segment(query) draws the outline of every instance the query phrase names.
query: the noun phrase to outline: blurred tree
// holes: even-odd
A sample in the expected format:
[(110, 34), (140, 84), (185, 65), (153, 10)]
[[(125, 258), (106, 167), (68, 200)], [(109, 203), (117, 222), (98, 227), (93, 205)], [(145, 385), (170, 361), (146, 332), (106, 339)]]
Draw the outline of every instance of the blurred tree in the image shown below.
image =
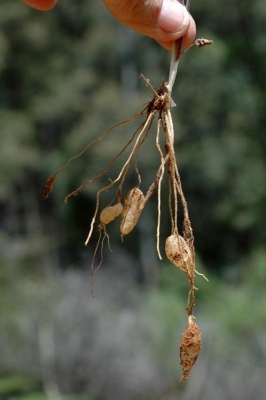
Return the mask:
[[(62, 199), (84, 180), (95, 175), (103, 163), (107, 164), (120, 148), (121, 136), (129, 135), (121, 132), (102, 143), (61, 174), (53, 194), (46, 204), (39, 202), (45, 180), (70, 157), (81, 150), (89, 141), (98, 136), (114, 123), (129, 117), (140, 109), (147, 100), (147, 96), (138, 94), (142, 89), (150, 96), (142, 81), (135, 79), (140, 72), (144, 73), (155, 86), (160, 84), (161, 76), (167, 76), (170, 55), (150, 39), (129, 31), (114, 21), (102, 4), (95, 0), (74, 3), (69, 0), (59, 3), (55, 9), (45, 14), (34, 11), (15, 1), (3, 0), (0, 6), (0, 42), (1, 60), (0, 64), (1, 106), (0, 121), (2, 130), (1, 165), (1, 206), (4, 232), (10, 239), (25, 243), (29, 254), (36, 248), (37, 242), (42, 243), (45, 262), (51, 263), (52, 259), (62, 265), (70, 264), (72, 259), (78, 265), (83, 256), (82, 243), (86, 235), (94, 205), (94, 195), (100, 183), (88, 188), (61, 210)], [(253, 246), (264, 242), (266, 232), (261, 227), (266, 195), (264, 182), (265, 174), (265, 54), (263, 45), (265, 8), (262, 0), (251, 3), (236, 1), (219, 4), (204, 0), (192, 5), (192, 12), (198, 22), (199, 35), (213, 38), (215, 43), (211, 48), (191, 50), (183, 56), (174, 96), (178, 105), (174, 112), (177, 135), (177, 155), (195, 232), (197, 250), (206, 263), (215, 268), (238, 261), (251, 252)], [(148, 211), (148, 222), (143, 233), (141, 223), (131, 239), (125, 240), (124, 246), (138, 256), (150, 252), (151, 245), (141, 238), (154, 233), (155, 212)], [(151, 133), (145, 157), (140, 157), (143, 186), (147, 187), (154, 177), (158, 162), (158, 153), (149, 146), (155, 135)], [(169, 232), (167, 220), (162, 229), (162, 238)], [(130, 186), (136, 182), (133, 173), (129, 178)], [(155, 210), (156, 199), (152, 199), (150, 207)], [(136, 253), (135, 246), (137, 242), (142, 244)], [(50, 237), (45, 245), (42, 239), (46, 236)], [(10, 258), (15, 257), (10, 247)], [(118, 170), (114, 167), (110, 177)], [(111, 193), (107, 203), (113, 198)]]

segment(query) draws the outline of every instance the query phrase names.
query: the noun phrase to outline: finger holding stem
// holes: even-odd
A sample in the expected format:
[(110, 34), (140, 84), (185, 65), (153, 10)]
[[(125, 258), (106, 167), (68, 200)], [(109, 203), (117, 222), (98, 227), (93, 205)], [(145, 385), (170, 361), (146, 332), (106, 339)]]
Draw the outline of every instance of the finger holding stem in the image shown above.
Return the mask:
[[(183, 41), (183, 37), (181, 37), (172, 44), (171, 62), (170, 65), (169, 78), (167, 87), (169, 91), (170, 97), (172, 92), (172, 91), (175, 81), (177, 73), (181, 52)], [(187, 11), (189, 11), (190, 7), (190, 0), (187, 0), (186, 7)], [(184, 4), (184, 1), (182, 0), (181, 3)], [(173, 101), (172, 103), (172, 107), (174, 105)]]

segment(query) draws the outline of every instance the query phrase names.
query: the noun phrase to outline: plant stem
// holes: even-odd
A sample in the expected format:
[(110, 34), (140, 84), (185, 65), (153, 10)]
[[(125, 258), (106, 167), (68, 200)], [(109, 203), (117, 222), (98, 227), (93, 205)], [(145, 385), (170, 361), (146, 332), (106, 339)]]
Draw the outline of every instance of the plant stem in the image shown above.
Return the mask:
[[(183, 41), (183, 37), (181, 37), (173, 43), (172, 48), (171, 61), (170, 65), (169, 78), (167, 87), (169, 91), (170, 97), (172, 92), (172, 91), (175, 81), (177, 73), (182, 46)], [(188, 12), (190, 8), (191, 0), (187, 0), (186, 4), (186, 8)], [(171, 106), (175, 105), (173, 101), (171, 101)], [(183, 0), (179, 1), (183, 4), (184, 4)]]

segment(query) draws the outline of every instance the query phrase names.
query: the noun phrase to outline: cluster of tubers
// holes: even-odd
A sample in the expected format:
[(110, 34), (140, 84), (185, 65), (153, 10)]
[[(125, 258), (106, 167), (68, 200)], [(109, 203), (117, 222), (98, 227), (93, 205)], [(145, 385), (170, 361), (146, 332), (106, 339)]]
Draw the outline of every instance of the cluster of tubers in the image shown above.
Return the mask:
[[(172, 59), (170, 69), (169, 83), (163, 81), (159, 89), (155, 89), (142, 74), (141, 77), (154, 93), (154, 97), (144, 109), (130, 119), (117, 124), (97, 139), (88, 144), (83, 151), (69, 160), (64, 166), (60, 168), (47, 180), (43, 198), (47, 199), (52, 191), (58, 174), (73, 161), (84, 154), (87, 150), (107, 136), (113, 128), (122, 125), (126, 125), (140, 117), (145, 119), (135, 131), (129, 141), (122, 149), (109, 163), (104, 171), (94, 178), (83, 182), (78, 188), (65, 197), (65, 203), (72, 196), (78, 195), (86, 184), (90, 184), (107, 175), (112, 165), (131, 144), (132, 148), (124, 164), (117, 177), (106, 186), (97, 191), (95, 211), (91, 221), (90, 230), (85, 245), (89, 243), (97, 216), (99, 215), (100, 222), (98, 226), (100, 235), (95, 252), (96, 254), (99, 245), (107, 237), (109, 245), (109, 237), (106, 231), (106, 226), (119, 216), (121, 217), (120, 228), (121, 236), (129, 234), (137, 224), (144, 207), (156, 188), (158, 189), (157, 251), (159, 258), (162, 259), (159, 248), (160, 232), (161, 200), (161, 187), (163, 178), (167, 171), (169, 183), (169, 200), (168, 205), (171, 224), (171, 233), (165, 243), (165, 252), (168, 260), (184, 273), (189, 283), (189, 291), (187, 305), (188, 325), (181, 338), (180, 347), (180, 361), (183, 369), (183, 373), (180, 381), (186, 380), (189, 376), (190, 370), (196, 361), (201, 348), (201, 335), (192, 313), (195, 303), (195, 260), (194, 238), (189, 217), (188, 209), (182, 187), (177, 165), (174, 146), (174, 130), (170, 108), (174, 104), (171, 97), (172, 89), (175, 79), (177, 68), (182, 46), (182, 38), (173, 43)], [(160, 158), (160, 163), (155, 179), (148, 188), (146, 195), (140, 190), (141, 178), (137, 168), (138, 153), (141, 146), (147, 139), (156, 115), (158, 116), (155, 142)], [(123, 197), (122, 192), (123, 185), (134, 157), (136, 158), (135, 167), (139, 183)], [(105, 207), (99, 214), (100, 200), (100, 195), (113, 187), (118, 184), (115, 204)], [(181, 203), (183, 219), (182, 224), (182, 232), (178, 232), (178, 212), (179, 202)], [(206, 39), (197, 39), (193, 44), (200, 48), (213, 42)], [(162, 129), (164, 134), (164, 147), (162, 148), (160, 142), (160, 134)], [(189, 9), (189, 0), (185, 6)], [(102, 240), (101, 232), (105, 232)], [(92, 263), (92, 277), (94, 272)], [(96, 270), (98, 269), (102, 262), (101, 261)]]
[[(135, 187), (127, 193), (124, 199), (124, 206), (119, 200), (115, 205), (105, 207), (100, 214), (100, 229), (105, 229), (106, 225), (113, 221), (116, 217), (121, 216), (120, 231), (122, 236), (130, 233), (136, 226), (145, 204), (145, 196), (139, 187)], [(188, 323), (187, 327), (182, 335), (180, 343), (180, 362), (183, 369), (183, 373), (180, 379), (180, 383), (189, 377), (190, 371), (196, 361), (201, 348), (201, 335), (191, 308), (188, 313)], [(166, 239), (165, 246), (165, 252), (169, 261), (186, 274), (189, 280), (193, 282), (193, 293), (194, 291), (194, 262), (193, 253), (185, 239), (177, 233), (173, 233)]]
[[(165, 252), (168, 260), (185, 274), (190, 285), (187, 305), (188, 325), (181, 339), (180, 348), (180, 358), (183, 369), (182, 381), (189, 377), (189, 372), (195, 362), (201, 347), (201, 340), (200, 333), (192, 313), (195, 302), (195, 258), (194, 239), (189, 217), (187, 205), (183, 192), (175, 155), (173, 137), (173, 126), (169, 106), (170, 100), (167, 85), (163, 82), (160, 88), (156, 91), (153, 99), (138, 116), (142, 116), (146, 114), (146, 118), (132, 136), (133, 147), (125, 163), (117, 177), (109, 184), (98, 191), (96, 197), (96, 205), (89, 232), (85, 245), (89, 244), (97, 217), (99, 217), (98, 227), (100, 234), (93, 258), (91, 276), (95, 273), (102, 263), (103, 259), (102, 252), (104, 239), (107, 238), (109, 246), (109, 237), (107, 233), (107, 225), (120, 216), (120, 232), (122, 237), (131, 233), (135, 227), (147, 202), (157, 187), (158, 199), (157, 246), (158, 257), (162, 259), (159, 248), (160, 232), (160, 223), (161, 185), (164, 176), (167, 172), (169, 179), (169, 215), (171, 223), (171, 233), (165, 241)], [(122, 196), (124, 182), (133, 157), (141, 145), (147, 138), (156, 114), (158, 114), (156, 144), (161, 161), (155, 178), (144, 195), (140, 188), (141, 179), (137, 169), (138, 184), (124, 196)], [(100, 195), (111, 188), (118, 184), (115, 204), (104, 207), (100, 212)], [(73, 157), (51, 177), (47, 181), (43, 198), (47, 198), (53, 189), (58, 173), (65, 168), (76, 158), (85, 152), (83, 151), (77, 156)], [(103, 177), (109, 171), (109, 167), (117, 157), (116, 155), (104, 172), (94, 179), (85, 181), (74, 191), (65, 198), (66, 203), (71, 196), (78, 195), (85, 185)], [(178, 214), (179, 200), (183, 209), (182, 233), (178, 233)], [(94, 259), (99, 245), (101, 249), (101, 261), (95, 270), (93, 267)], [(162, 150), (159, 139), (161, 129), (163, 130), (165, 139), (164, 151)], [(151, 86), (148, 80), (142, 76), (147, 85)], [(87, 146), (86, 150), (97, 141), (95, 141)], [(92, 285), (92, 296), (93, 294), (93, 283)]]

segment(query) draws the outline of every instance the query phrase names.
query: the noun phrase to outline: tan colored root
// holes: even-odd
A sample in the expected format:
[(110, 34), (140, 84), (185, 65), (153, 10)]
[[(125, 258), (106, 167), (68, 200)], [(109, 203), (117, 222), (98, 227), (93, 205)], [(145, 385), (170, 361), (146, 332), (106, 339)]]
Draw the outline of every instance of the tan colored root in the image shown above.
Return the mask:
[(150, 79), (148, 79), (142, 74), (141, 73), (140, 77), (146, 84), (150, 88), (157, 98), (159, 97), (158, 91), (153, 87), (149, 80)]
[(157, 239), (157, 252), (159, 259), (162, 259), (161, 254), (159, 249), (160, 233), (160, 225), (161, 205), (161, 186), (162, 180), (164, 175), (165, 167), (164, 167), (167, 162), (168, 158), (168, 154), (166, 157), (161, 160), (161, 164), (157, 172), (155, 181), (151, 184), (144, 198), (143, 204), (143, 208), (148, 201), (152, 195), (156, 187), (158, 186), (158, 212), (157, 227), (157, 231), (156, 235)]
[[(184, 254), (184, 247), (180, 246), (180, 251), (176, 253), (176, 256), (167, 254), (170, 261), (175, 264), (174, 257), (180, 257), (183, 261), (182, 265), (179, 263), (178, 267), (184, 272), (185, 272), (189, 281), (190, 287), (188, 298), (187, 309), (188, 314), (191, 315), (195, 302), (195, 295), (194, 293), (196, 289), (194, 284), (195, 278), (195, 258), (194, 239), (188, 212), (187, 202), (183, 193), (180, 176), (178, 170), (175, 154), (173, 139), (174, 135), (173, 126), (170, 110), (165, 110), (163, 113), (164, 121), (165, 145), (166, 151), (169, 157), (167, 162), (169, 177), (169, 212), (172, 225), (172, 236), (179, 238), (178, 231), (178, 197), (180, 197), (184, 215), (183, 226), (183, 238), (189, 249), (189, 257), (186, 259), (187, 250)], [(170, 251), (167, 246), (166, 251)]]
[(165, 165), (168, 161), (169, 155), (164, 156), (164, 155), (161, 149), (159, 141), (160, 134), (160, 130), (162, 122), (161, 116), (159, 116), (157, 124), (156, 145), (157, 148), (160, 155), (160, 157), (161, 161), (160, 166), (157, 172), (155, 181), (152, 183), (148, 189), (143, 201), (143, 208), (152, 195), (156, 187), (158, 186), (158, 210), (157, 229), (156, 233), (157, 243), (157, 252), (159, 259), (163, 259), (162, 258), (159, 247), (160, 241), (160, 226), (161, 204), (161, 186), (164, 174), (165, 169)]
[(198, 275), (203, 277), (207, 282), (209, 282), (208, 278), (202, 273), (199, 273), (195, 268), (195, 273)]
[(162, 123), (161, 117), (159, 117), (158, 122), (157, 129), (156, 142), (156, 146), (158, 151), (160, 155), (160, 169), (161, 169), (158, 181), (158, 201), (157, 208), (158, 214), (157, 219), (156, 240), (156, 247), (158, 256), (161, 261), (163, 259), (162, 258), (160, 250), (160, 231), (161, 211), (161, 187), (165, 169), (164, 164), (165, 166), (165, 158), (160, 146), (160, 140), (159, 142), (160, 137), (160, 133), (161, 121)]
[(170, 115), (167, 109), (164, 113), (164, 123), (165, 143), (166, 151), (169, 156), (168, 163), (168, 168), (170, 179), (171, 191), (172, 191), (174, 207), (173, 214), (171, 210), (172, 218), (172, 233), (178, 232), (178, 225), (177, 221), (178, 211), (178, 192), (179, 192), (177, 183), (175, 177), (175, 167), (176, 163), (174, 147), (173, 142), (173, 134), (172, 119), (170, 118), (171, 114)]
[[(137, 176), (137, 178), (139, 183), (139, 187), (141, 183), (141, 177), (139, 173), (137, 165), (139, 153), (141, 145), (145, 142), (148, 137), (149, 132), (151, 128), (153, 120), (155, 113), (152, 118), (149, 118), (149, 114), (144, 122), (137, 130), (137, 132), (141, 130), (144, 126), (143, 134), (146, 129), (146, 132), (143, 139), (138, 142), (136, 147), (132, 155), (132, 157), (127, 165), (127, 166), (120, 181), (119, 188), (120, 192), (122, 189), (124, 183), (129, 169), (131, 164), (131, 161), (133, 157), (134, 154), (135, 158), (135, 169)], [(149, 119), (148, 123), (146, 126), (147, 119)]]
[(175, 172), (177, 185), (183, 208), (184, 215), (184, 219), (185, 219), (189, 220), (189, 216), (187, 204), (182, 188), (182, 186), (181, 181), (179, 173), (176, 162), (175, 164)]
[[(135, 115), (129, 119), (123, 121), (114, 125), (111, 127), (102, 135), (88, 144), (81, 152), (74, 156), (69, 159), (66, 164), (61, 167), (47, 180), (44, 192), (42, 199), (47, 199), (51, 193), (56, 180), (57, 176), (61, 171), (65, 169), (75, 160), (80, 157), (87, 152), (87, 150), (97, 143), (104, 139), (105, 137), (117, 127), (122, 126), (126, 126), (138, 118), (146, 112), (146, 107), (145, 109)], [(92, 182), (93, 182), (103, 176), (101, 173), (100, 176), (91, 181)]]
[[(111, 252), (112, 252), (110, 244), (110, 238), (106, 230), (106, 226), (104, 224), (100, 224), (99, 227), (99, 236), (94, 252), (91, 267), (91, 271), (90, 275), (91, 281), (91, 294), (94, 299), (94, 281), (93, 279), (94, 275), (101, 266), (103, 262), (103, 252), (104, 242), (106, 238), (107, 240), (108, 247), (110, 251)], [(94, 268), (94, 264), (96, 256), (99, 247), (100, 245), (100, 260), (96, 268)], [(102, 231), (104, 235), (102, 238)]]
[(130, 163), (132, 158), (139, 143), (139, 141), (150, 121), (154, 118), (155, 112), (151, 112), (146, 119), (144, 124), (138, 135), (132, 150), (127, 160), (120, 171), (120, 172), (115, 180), (113, 181), (108, 185), (102, 188), (97, 192), (96, 199), (96, 205), (94, 214), (91, 221), (90, 230), (87, 238), (85, 242), (86, 247), (87, 246), (91, 237), (93, 230), (97, 214), (98, 214), (99, 206), (100, 195), (101, 193), (110, 189), (120, 180), (129, 163)]
[(171, 179), (169, 175), (168, 180), (168, 185), (169, 189), (168, 196), (168, 201), (169, 215), (171, 223), (172, 228), (171, 233), (173, 233), (174, 229), (173, 230), (174, 224), (174, 218), (172, 204), (172, 194)]
[(111, 167), (114, 163), (124, 152), (127, 148), (132, 142), (139, 131), (143, 132), (142, 131), (143, 126), (145, 126), (147, 119), (136, 129), (131, 138), (126, 144), (114, 158), (110, 161), (105, 170), (94, 178), (89, 180), (85, 180), (79, 187), (65, 197), (64, 202), (67, 203), (69, 198), (73, 196), (77, 196), (83, 189), (86, 185), (94, 182), (105, 176), (109, 171)]

